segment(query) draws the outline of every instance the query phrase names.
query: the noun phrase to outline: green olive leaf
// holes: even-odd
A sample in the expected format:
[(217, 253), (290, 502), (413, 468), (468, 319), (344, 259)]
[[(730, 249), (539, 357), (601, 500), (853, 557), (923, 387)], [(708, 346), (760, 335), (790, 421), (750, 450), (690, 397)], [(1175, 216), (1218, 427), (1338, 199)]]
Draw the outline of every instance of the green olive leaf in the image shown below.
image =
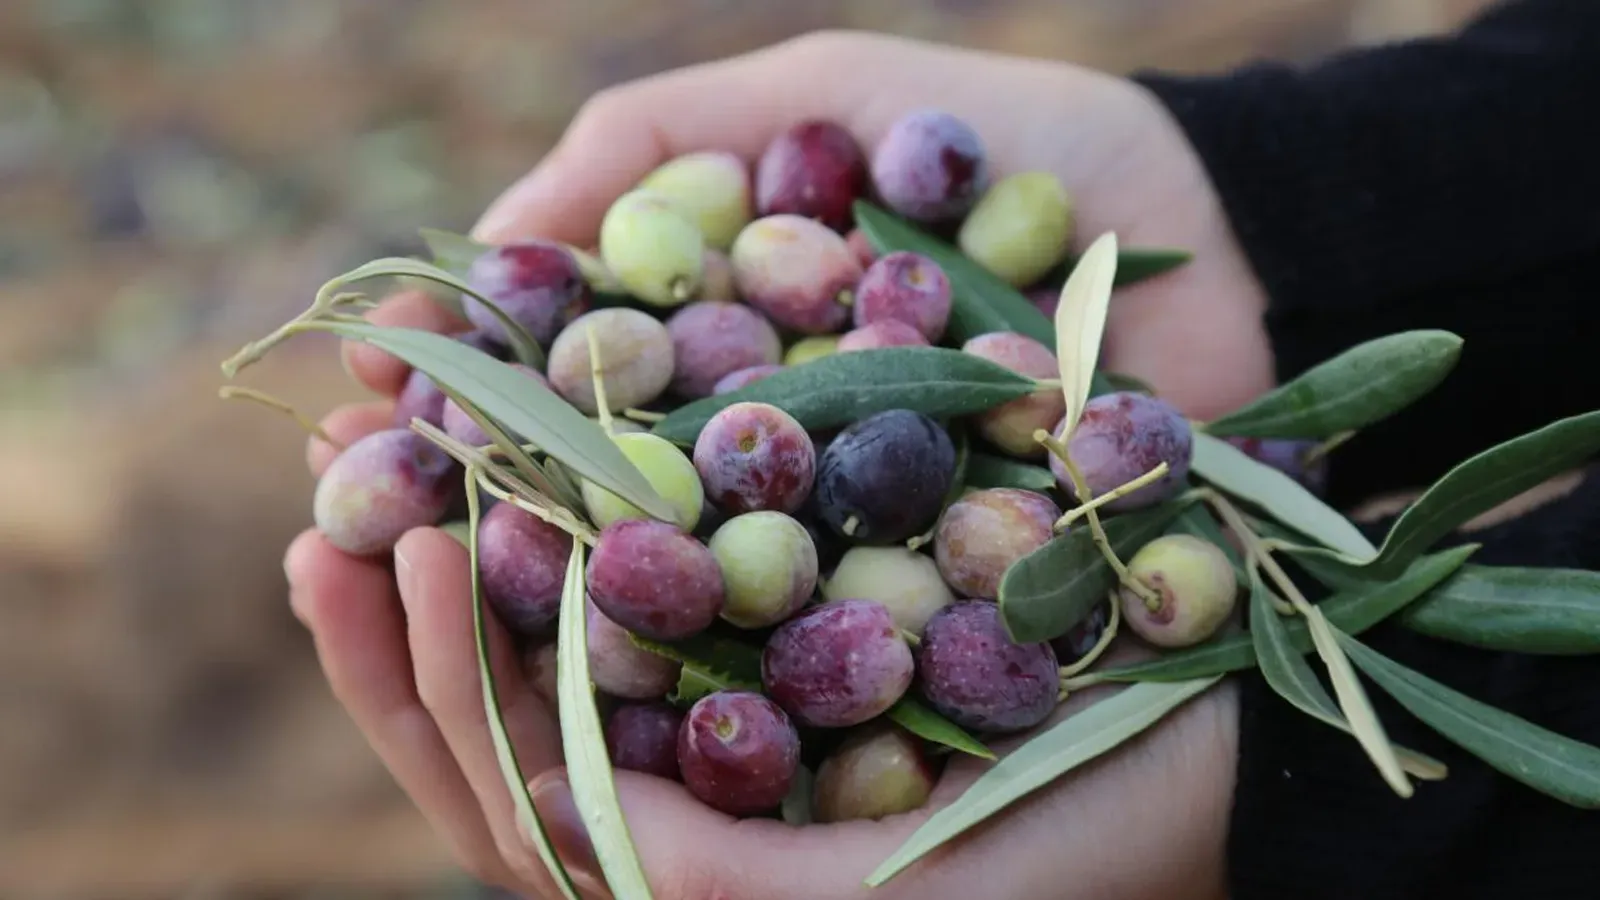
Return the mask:
[[(683, 667), (672, 702), (687, 705), (708, 694), (721, 690), (762, 691), (761, 668), (761, 648), (742, 639), (708, 631), (679, 641), (663, 642), (629, 634), (635, 646), (680, 662)], [(992, 752), (961, 728), (910, 697), (905, 695), (885, 715), (907, 730), (925, 739), (982, 758), (993, 759)]]
[(868, 886), (877, 887), (934, 850), (997, 813), (1015, 801), (1109, 751), (1138, 734), (1193, 697), (1213, 686), (1220, 679), (1216, 676), (1173, 684), (1136, 684), (1078, 712), (1034, 736), (991, 767), (951, 804), (937, 811), (864, 881)]
[(1129, 375), (1113, 372), (1102, 372), (1101, 375), (1104, 380), (1104, 389), (1096, 389), (1096, 394), (1113, 392), (1124, 392), (1139, 393), (1155, 397), (1156, 391), (1148, 383)]
[(574, 540), (566, 574), (558, 620), (557, 665), (557, 693), (563, 752), (573, 799), (611, 892), (619, 898), (647, 900), (653, 896), (620, 805), (588, 665), (585, 571), (585, 544)]
[(1283, 472), (1256, 460), (1219, 438), (1198, 431), (1194, 436), (1194, 446), (1191, 466), (1194, 473), (1221, 490), (1267, 511), (1284, 524), (1320, 541), (1333, 550), (1350, 558), (1374, 557), (1378, 551), (1358, 528), (1348, 519)]
[[(1028, 643), (1052, 639), (1068, 632), (1105, 599), (1117, 580), (1085, 524), (1062, 533), (1010, 566), (1002, 577), (999, 593), (999, 605), (1004, 625), (1013, 642)], [(1120, 514), (1104, 521), (1106, 535), (1117, 555), (1124, 559), (1162, 532), (1192, 500), (1179, 499), (1144, 510)]]
[(1399, 621), (1410, 630), (1442, 640), (1498, 651), (1552, 655), (1582, 655), (1600, 653), (1600, 571), (1485, 566), (1469, 564), (1407, 608)]
[(904, 696), (885, 713), (887, 717), (908, 731), (926, 740), (981, 758), (991, 760), (996, 758), (994, 753), (973, 736), (941, 715), (909, 696)]
[(473, 529), (471, 523), (466, 520), (457, 520), (442, 524), (438, 527), (465, 548), (470, 548), (471, 536)]
[(1054, 489), (1056, 482), (1054, 474), (1047, 468), (981, 452), (974, 452), (969, 456), (965, 478), (965, 486), (975, 488), (1014, 488), (1046, 493)]
[(324, 330), (383, 349), (429, 375), (438, 384), (459, 393), (476, 408), (525, 438), (569, 469), (663, 521), (674, 522), (673, 511), (602, 429), (557, 395), (510, 366), (456, 340), (430, 332), (335, 321), (318, 321), (305, 324), (307, 330)]
[[(433, 256), (434, 265), (463, 278), (473, 262), (485, 252), (493, 247), (462, 235), (431, 228), (420, 228), (419, 232)], [(627, 294), (625, 290), (598, 258), (571, 245), (562, 244), (573, 256), (585, 280), (593, 291), (609, 294)]]
[[(1271, 593), (1255, 570), (1248, 572), (1250, 636), (1263, 677), (1279, 696), (1308, 715), (1348, 734), (1355, 733), (1291, 639), (1282, 619), (1271, 603)], [(1441, 779), (1448, 773), (1443, 763), (1411, 750), (1395, 747), (1401, 767), (1420, 778)]]
[(1347, 655), (1372, 680), (1421, 721), (1501, 773), (1558, 800), (1583, 809), (1600, 809), (1600, 749), (1571, 739), (1466, 696), (1385, 657), (1342, 633), (1338, 638)]
[(707, 421), (727, 406), (741, 402), (762, 402), (782, 408), (810, 431), (848, 424), (870, 415), (892, 409), (909, 409), (935, 418), (954, 417), (983, 411), (1037, 391), (1036, 382), (990, 361), (952, 349), (933, 347), (888, 347), (826, 356), (802, 365), (786, 368), (739, 390), (694, 401), (671, 412), (653, 427), (653, 433), (682, 445), (692, 445)]
[[(1352, 589), (1335, 594), (1318, 604), (1330, 621), (1345, 633), (1359, 634), (1406, 607), (1461, 568), (1478, 546), (1464, 545), (1417, 559), (1407, 570), (1393, 580), (1365, 582)], [(1245, 670), (1258, 664), (1251, 634), (1221, 636), (1198, 646), (1164, 655), (1155, 660), (1094, 671), (1087, 680), (1099, 682), (1178, 681)], [(1283, 623), (1290, 645), (1300, 654), (1310, 653), (1314, 646), (1305, 621), (1299, 617)]]
[(1401, 568), (1433, 544), (1468, 521), (1559, 474), (1588, 461), (1600, 448), (1600, 410), (1561, 420), (1490, 448), (1454, 467), (1401, 514), (1390, 529), (1380, 550), (1350, 555), (1356, 563), (1368, 566), (1380, 577)]
[(924, 232), (900, 218), (866, 201), (857, 201), (854, 205), (855, 222), (879, 254), (901, 251), (915, 252), (929, 258), (943, 270), (952, 285), (952, 305), (945, 337), (957, 345), (981, 334), (1000, 331), (1016, 332), (1039, 341), (1053, 350), (1056, 346), (1053, 325), (1026, 297), (967, 257), (956, 247)]
[(571, 879), (555, 850), (533, 803), (527, 787), (528, 781), (521, 768), (501, 713), (490, 660), (490, 648), (487, 633), (487, 601), (482, 590), (479, 558), (478, 529), (481, 513), (478, 497), (477, 472), (469, 467), (465, 476), (469, 518), (462, 529), (469, 557), (475, 643), (486, 717), (500, 770), (512, 799), (517, 822), (529, 837), (565, 900), (578, 900), (579, 896)]
[[(1148, 247), (1144, 248), (1129, 247), (1119, 250), (1115, 287), (1130, 285), (1159, 275), (1183, 266), (1193, 259), (1193, 254), (1189, 251), (1173, 248)], [(1079, 261), (1080, 257), (1069, 255), (1067, 259), (1043, 279), (1047, 284), (1063, 284)]]
[(1090, 396), (1108, 311), (1116, 265), (1117, 241), (1115, 233), (1107, 232), (1094, 241), (1065, 283), (1055, 315), (1056, 353), (1065, 406), (1062, 432), (1056, 437), (1066, 444), (1081, 417), (1085, 404)]
[(545, 356), (542, 348), (522, 326), (508, 315), (495, 303), (469, 286), (465, 281), (444, 269), (416, 260), (396, 257), (374, 260), (336, 278), (323, 287), (319, 294), (329, 293), (342, 286), (377, 277), (409, 277), (433, 282), (470, 296), (484, 304), (500, 322), (505, 329), (514, 355), (519, 362), (541, 372), (546, 368)]
[(682, 667), (678, 684), (670, 700), (686, 707), (708, 694), (726, 690), (761, 692), (761, 649), (747, 642), (721, 634), (707, 631), (673, 642), (657, 641), (630, 633), (630, 640), (638, 647), (680, 663)]
[(1205, 431), (1211, 435), (1274, 438), (1328, 439), (1344, 431), (1353, 431), (1389, 417), (1431, 391), (1453, 370), (1461, 354), (1462, 338), (1443, 330), (1415, 330), (1388, 335), (1359, 345), (1316, 366), (1238, 410), (1205, 425)]

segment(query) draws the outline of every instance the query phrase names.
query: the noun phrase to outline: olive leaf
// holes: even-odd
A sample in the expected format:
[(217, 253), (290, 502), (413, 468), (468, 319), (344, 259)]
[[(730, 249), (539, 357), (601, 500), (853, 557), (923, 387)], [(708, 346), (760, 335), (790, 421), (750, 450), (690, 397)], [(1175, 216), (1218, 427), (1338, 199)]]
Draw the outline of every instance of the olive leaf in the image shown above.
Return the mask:
[(1389, 335), (1368, 341), (1316, 366), (1238, 410), (1205, 425), (1205, 432), (1219, 436), (1239, 435), (1263, 438), (1328, 439), (1342, 432), (1357, 430), (1394, 414), (1432, 390), (1453, 370), (1461, 354), (1462, 338), (1443, 330), (1414, 330)]
[(1046, 493), (1055, 488), (1056, 480), (1054, 474), (1047, 468), (981, 452), (974, 452), (969, 455), (964, 485), (974, 488), (1014, 488)]
[[(1306, 714), (1348, 734), (1354, 732), (1290, 638), (1283, 620), (1271, 604), (1271, 592), (1262, 581), (1258, 572), (1253, 569), (1248, 572), (1250, 637), (1262, 675), (1278, 695)], [(1405, 771), (1422, 778), (1442, 778), (1447, 773), (1444, 764), (1411, 750), (1396, 747), (1396, 754)]]
[[(710, 632), (704, 632), (679, 641), (662, 642), (630, 634), (631, 642), (643, 649), (677, 661), (683, 666), (676, 692), (671, 699), (676, 703), (689, 704), (708, 694), (721, 690), (762, 691), (761, 668), (761, 648), (740, 639)], [(907, 730), (929, 741), (985, 759), (994, 759), (993, 753), (979, 741), (958, 726), (906, 695), (884, 714)]]
[(1139, 684), (1125, 689), (1074, 714), (1034, 736), (991, 767), (951, 804), (937, 811), (864, 881), (869, 886), (879, 886), (924, 856), (1018, 800), (1081, 765), (1100, 756), (1138, 734), (1193, 697), (1214, 685), (1220, 679), (1215, 676), (1172, 684)]
[(611, 892), (619, 898), (650, 898), (652, 894), (620, 804), (588, 665), (584, 543), (574, 540), (566, 572), (558, 619), (557, 665), (557, 690), (562, 746), (572, 796)]
[(1353, 555), (1353, 562), (1371, 567), (1380, 577), (1396, 570), (1464, 523), (1555, 476), (1589, 460), (1600, 448), (1600, 410), (1560, 420), (1481, 452), (1450, 470), (1399, 516), (1385, 538), (1381, 549)]
[(1600, 809), (1600, 749), (1571, 739), (1466, 696), (1385, 657), (1347, 635), (1337, 635), (1344, 650), (1360, 669), (1413, 715), (1445, 737), (1505, 775), (1565, 803), (1585, 809)]
[(1194, 436), (1192, 471), (1216, 487), (1269, 512), (1284, 524), (1320, 541), (1333, 550), (1351, 558), (1374, 557), (1378, 551), (1352, 522), (1283, 472), (1256, 460), (1219, 438), (1198, 431)]
[(441, 530), (459, 543), (465, 548), (470, 548), (471, 535), (474, 530), (470, 522), (466, 520), (456, 520), (438, 525)]
[[(1356, 635), (1390, 617), (1456, 572), (1479, 547), (1468, 544), (1417, 559), (1404, 573), (1389, 581), (1365, 582), (1354, 588), (1334, 595), (1318, 604), (1330, 621), (1343, 631)], [(1151, 661), (1098, 670), (1082, 677), (1083, 683), (1155, 681), (1178, 681), (1244, 670), (1256, 665), (1258, 661), (1251, 634), (1221, 636), (1196, 647), (1164, 655)], [(1302, 655), (1314, 649), (1305, 621), (1298, 617), (1283, 623), (1291, 646)]]
[[(1117, 273), (1114, 286), (1119, 287), (1134, 284), (1180, 267), (1193, 260), (1193, 253), (1182, 249), (1154, 247), (1130, 247), (1121, 249), (1118, 254)], [(1055, 285), (1063, 283), (1073, 270), (1081, 257), (1070, 255), (1042, 279), (1045, 283)]]
[(854, 205), (855, 222), (880, 255), (898, 251), (909, 251), (923, 255), (937, 264), (949, 279), (952, 292), (952, 304), (946, 331), (946, 338), (958, 344), (984, 333), (1003, 331), (1020, 333), (1054, 349), (1055, 339), (1052, 323), (1021, 293), (980, 266), (955, 247), (918, 229), (914, 226), (866, 201), (857, 201)]
[[(1042, 642), (1062, 635), (1083, 620), (1117, 583), (1117, 577), (1094, 542), (1089, 527), (1078, 527), (1058, 536), (1012, 564), (1003, 575), (998, 595), (1002, 620), (1011, 639), (1019, 643)], [(1180, 498), (1149, 509), (1120, 514), (1103, 522), (1107, 538), (1118, 557), (1127, 556), (1161, 533), (1192, 501)]]
[(1600, 571), (1485, 566), (1469, 564), (1406, 609), (1399, 621), (1412, 631), (1450, 642), (1492, 650), (1546, 655), (1579, 655), (1600, 653)]
[(477, 471), (469, 467), (466, 474), (466, 486), (469, 517), (462, 530), (468, 552), (474, 629), (479, 674), (481, 680), (485, 713), (500, 770), (512, 799), (517, 822), (530, 838), (539, 856), (566, 900), (579, 900), (576, 888), (555, 850), (532, 801), (523, 772), (502, 717), (491, 665), (487, 626), (487, 601), (482, 589), (479, 558), (478, 529), (481, 513), (477, 492)]
[(438, 384), (459, 393), (475, 407), (522, 436), (580, 476), (608, 490), (655, 517), (671, 523), (675, 513), (600, 427), (546, 388), (510, 366), (454, 339), (425, 331), (334, 321), (318, 321), (305, 324), (307, 330), (323, 330), (377, 346), (429, 375)]
[(991, 760), (996, 758), (993, 752), (974, 737), (944, 717), (909, 696), (905, 696), (895, 703), (884, 715), (906, 730), (926, 740), (981, 758)]
[(409, 277), (434, 282), (471, 296), (485, 305), (504, 328), (513, 353), (518, 361), (529, 367), (542, 372), (546, 367), (545, 352), (524, 327), (508, 315), (494, 302), (472, 288), (457, 276), (439, 267), (416, 260), (396, 257), (380, 259), (369, 262), (332, 280), (319, 291), (319, 296), (333, 291), (342, 286), (376, 277)]
[(640, 648), (675, 661), (682, 665), (679, 682), (671, 700), (682, 705), (688, 705), (709, 694), (724, 690), (762, 691), (760, 649), (744, 641), (709, 631), (671, 642), (658, 641), (630, 633), (630, 641)]
[[(434, 265), (463, 278), (473, 262), (485, 252), (493, 247), (466, 236), (431, 228), (420, 228), (419, 232), (434, 258)], [(585, 280), (593, 291), (611, 294), (625, 294), (626, 291), (598, 258), (571, 245), (561, 244), (575, 259)]]
[(1408, 798), (1414, 794), (1414, 788), (1403, 771), (1395, 751), (1366, 693), (1339, 644), (1341, 633), (1329, 623), (1323, 611), (1315, 606), (1303, 610), (1314, 646), (1328, 671), (1340, 708), (1358, 741), (1393, 790), (1401, 797)]
[(888, 347), (826, 356), (802, 365), (786, 368), (736, 391), (697, 400), (673, 411), (653, 427), (653, 433), (682, 445), (692, 445), (707, 421), (727, 406), (741, 402), (762, 402), (782, 408), (809, 431), (837, 427), (889, 409), (909, 409), (935, 418), (954, 417), (983, 411), (1037, 391), (1037, 383), (993, 362), (952, 349), (933, 347)]
[(1091, 386), (1103, 337), (1116, 266), (1117, 239), (1114, 233), (1108, 231), (1093, 242), (1064, 285), (1055, 316), (1056, 352), (1065, 406), (1062, 432), (1056, 437), (1066, 444), (1080, 419), (1085, 405), (1091, 394)]

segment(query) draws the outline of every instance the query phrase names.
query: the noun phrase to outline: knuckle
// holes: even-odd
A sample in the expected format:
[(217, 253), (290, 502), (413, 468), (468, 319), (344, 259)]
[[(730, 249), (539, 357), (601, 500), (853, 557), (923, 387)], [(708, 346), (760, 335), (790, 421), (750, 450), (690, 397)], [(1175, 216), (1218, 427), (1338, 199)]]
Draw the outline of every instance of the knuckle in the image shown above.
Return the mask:
[(830, 65), (858, 55), (875, 39), (866, 33), (844, 29), (822, 29), (801, 34), (784, 42), (783, 50), (793, 58), (812, 65)]

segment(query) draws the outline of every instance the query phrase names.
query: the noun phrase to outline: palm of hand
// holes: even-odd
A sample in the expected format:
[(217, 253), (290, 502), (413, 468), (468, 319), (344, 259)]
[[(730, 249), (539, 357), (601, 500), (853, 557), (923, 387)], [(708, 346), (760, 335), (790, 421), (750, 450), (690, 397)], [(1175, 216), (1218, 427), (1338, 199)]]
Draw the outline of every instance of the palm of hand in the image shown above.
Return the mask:
[[(1184, 246), (1197, 254), (1186, 269), (1118, 293), (1108, 330), (1106, 365), (1147, 380), (1193, 417), (1210, 417), (1271, 385), (1270, 361), (1259, 325), (1260, 293), (1232, 241), (1198, 164), (1152, 99), (1127, 82), (1057, 64), (993, 57), (876, 37), (828, 36), (800, 41), (746, 58), (675, 73), (598, 97), (543, 165), (492, 209), (478, 235), (491, 241), (538, 234), (588, 244), (609, 201), (667, 156), (717, 147), (753, 156), (785, 125), (811, 115), (839, 120), (869, 146), (900, 113), (921, 106), (940, 106), (970, 121), (985, 137), (996, 174), (1046, 169), (1061, 176), (1075, 196), (1081, 237), (1115, 229), (1124, 243)], [(984, 769), (977, 759), (952, 759), (927, 810), (888, 819), (795, 829), (769, 820), (734, 821), (693, 800), (680, 784), (619, 772), (619, 791), (646, 869), (661, 898), (1048, 897), (1220, 897), (1223, 831), (1231, 782), (1232, 693), (1209, 693), (1120, 751), (1030, 797), (879, 889), (868, 891), (860, 882), (937, 808), (957, 797)], [(329, 683), (385, 762), (462, 862), (484, 879), (535, 896), (557, 896), (518, 826), (488, 738), (472, 640), (465, 553), (441, 532), (419, 529), (397, 546), (395, 577), (374, 562), (344, 556), (311, 531), (300, 537), (286, 559), (295, 611), (313, 632)], [(511, 652), (509, 635), (491, 627), (492, 657), (509, 732), (556, 844), (574, 870), (597, 872), (563, 780), (558, 725)], [(392, 398), (405, 375), (397, 361), (367, 347), (349, 347), (346, 362), (359, 379)], [(375, 322), (443, 330), (459, 326), (422, 298), (408, 295), (373, 313)], [(388, 403), (337, 410), (323, 425), (342, 442), (389, 425)], [(309, 463), (320, 474), (334, 450), (313, 442)], [(1057, 711), (1057, 718), (1097, 698), (1087, 691)], [(709, 95), (724, 100), (712, 117), (697, 101)]]

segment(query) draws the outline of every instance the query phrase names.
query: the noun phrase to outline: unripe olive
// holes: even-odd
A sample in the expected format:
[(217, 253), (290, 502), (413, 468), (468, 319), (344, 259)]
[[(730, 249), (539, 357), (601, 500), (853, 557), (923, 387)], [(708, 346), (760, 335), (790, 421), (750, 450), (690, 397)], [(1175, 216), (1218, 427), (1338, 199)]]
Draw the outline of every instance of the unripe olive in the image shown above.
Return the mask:
[(671, 199), (652, 191), (640, 189), (623, 195), (615, 201), (604, 216), (600, 231), (600, 256), (606, 267), (629, 292), (644, 302), (655, 306), (672, 307), (687, 302), (698, 291), (703, 272), (705, 241), (698, 226), (681, 212)]
[(854, 546), (845, 553), (822, 588), (826, 600), (862, 599), (874, 601), (888, 609), (897, 626), (910, 633), (919, 635), (932, 615), (956, 599), (941, 575), (934, 559), (927, 555), (912, 551), (903, 546)]
[(644, 406), (659, 397), (670, 384), (675, 368), (675, 352), (671, 335), (663, 324), (642, 311), (625, 307), (601, 308), (583, 315), (562, 331), (551, 347), (547, 368), (549, 384), (567, 401), (588, 415), (596, 415), (599, 407), (595, 390), (588, 332), (592, 329), (599, 349), (607, 403), (612, 412)]
[(783, 357), (783, 365), (788, 366), (797, 366), (835, 353), (840, 339), (838, 335), (818, 335), (799, 339), (788, 348)]
[[(704, 491), (697, 471), (688, 456), (670, 441), (650, 433), (619, 433), (611, 438), (666, 503), (673, 509), (676, 526), (691, 532), (697, 524), (704, 502)], [(648, 514), (604, 488), (586, 480), (581, 485), (582, 499), (594, 525), (601, 528), (623, 519), (648, 519)]]
[(667, 198), (683, 216), (696, 224), (709, 247), (726, 251), (739, 232), (752, 218), (750, 174), (744, 162), (734, 154), (722, 151), (699, 151), (679, 156), (661, 165), (642, 180), (638, 186)]
[(1181, 648), (1201, 643), (1216, 633), (1234, 609), (1238, 587), (1235, 571), (1223, 551), (1212, 543), (1190, 534), (1171, 534), (1154, 539), (1139, 550), (1127, 563), (1129, 574), (1152, 591), (1158, 599), (1153, 607), (1124, 584), (1118, 589), (1124, 618), (1132, 630), (1151, 644), (1166, 648)]
[(1017, 287), (1030, 286), (1066, 257), (1073, 231), (1074, 221), (1071, 200), (1059, 179), (1048, 172), (1023, 172), (1001, 179), (986, 192), (963, 223), (958, 234), (958, 244), (965, 254), (1003, 280)]
[(898, 727), (880, 720), (859, 727), (847, 736), (819, 768), (813, 787), (813, 815), (818, 823), (827, 823), (858, 819), (874, 820), (918, 809), (927, 802), (935, 783), (935, 775), (917, 739)]

